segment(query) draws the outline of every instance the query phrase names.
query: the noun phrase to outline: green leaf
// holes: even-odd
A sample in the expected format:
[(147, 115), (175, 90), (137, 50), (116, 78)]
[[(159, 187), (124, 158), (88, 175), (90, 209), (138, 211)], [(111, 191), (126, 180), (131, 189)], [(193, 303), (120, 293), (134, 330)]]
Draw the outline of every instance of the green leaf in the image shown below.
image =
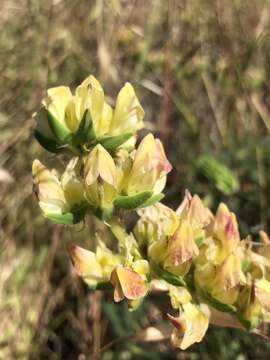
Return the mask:
[(152, 197), (153, 192), (151, 191), (145, 191), (132, 196), (118, 196), (114, 202), (114, 205), (119, 208), (126, 209), (135, 209), (142, 206), (146, 201)]
[(55, 136), (59, 141), (61, 144), (65, 144), (69, 142), (72, 136), (71, 132), (60, 122), (48, 111), (47, 112), (47, 117), (49, 125), (52, 131)]
[(195, 163), (197, 170), (205, 176), (208, 180), (212, 182), (215, 187), (220, 191), (226, 195), (230, 195), (234, 193), (239, 190), (239, 182), (237, 176), (224, 164), (220, 162), (210, 155), (205, 154), (200, 157)]
[(114, 136), (105, 136), (97, 140), (97, 142), (101, 144), (102, 146), (108, 150), (114, 150), (125, 142), (133, 136), (133, 133), (124, 133), (126, 134), (122, 134)]
[(186, 282), (184, 281), (183, 277), (175, 275), (171, 273), (164, 269), (161, 265), (151, 261), (151, 266), (155, 273), (160, 277), (165, 280), (169, 283), (176, 286), (186, 286)]
[(59, 151), (59, 145), (56, 140), (48, 138), (41, 133), (37, 130), (35, 130), (34, 135), (39, 144), (48, 151), (54, 153), (58, 153)]
[(157, 202), (163, 199), (164, 198), (164, 194), (162, 193), (158, 194), (156, 194), (152, 196), (140, 206), (138, 207), (141, 208), (146, 207), (152, 205)]
[(77, 130), (72, 139), (74, 144), (78, 144), (88, 142), (86, 141), (91, 141), (96, 138), (95, 137), (92, 119), (90, 111), (87, 109), (84, 113), (83, 117)]

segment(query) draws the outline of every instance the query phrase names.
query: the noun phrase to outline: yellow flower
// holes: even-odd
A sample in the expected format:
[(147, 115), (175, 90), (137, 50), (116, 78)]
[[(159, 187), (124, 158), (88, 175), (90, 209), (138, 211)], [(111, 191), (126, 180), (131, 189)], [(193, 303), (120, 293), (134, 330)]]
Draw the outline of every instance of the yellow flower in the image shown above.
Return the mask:
[(69, 224), (81, 220), (84, 212), (80, 213), (81, 210), (84, 209), (85, 201), (83, 194), (83, 186), (77, 174), (75, 169), (78, 159), (76, 158), (71, 160), (61, 178), (59, 176), (55, 171), (49, 171), (37, 158), (33, 163), (32, 168), (34, 187), (35, 192), (39, 201), (39, 205), (45, 216), (57, 222)]
[(194, 234), (194, 239), (197, 244), (202, 244), (205, 240), (206, 233), (206, 229), (213, 220), (213, 216), (210, 210), (204, 206), (201, 200), (197, 194), (193, 196), (186, 190), (184, 199), (178, 208), (176, 212), (180, 219), (188, 222), (191, 226), (193, 230)]
[(171, 340), (174, 346), (178, 347), (183, 350), (187, 349), (192, 344), (200, 342), (204, 336), (208, 328), (209, 322), (209, 311), (208, 307), (204, 304), (197, 306), (191, 303), (183, 304), (183, 311), (179, 317), (174, 317), (168, 314), (169, 319), (175, 328), (172, 333)]
[(244, 276), (241, 269), (241, 260), (237, 254), (230, 254), (223, 262), (222, 264), (216, 267), (216, 274), (214, 283), (213, 288), (211, 292), (213, 297), (217, 298), (220, 301), (226, 304), (231, 304), (235, 303), (239, 293), (239, 286), (241, 282), (244, 282)]
[(269, 314), (270, 312), (270, 282), (263, 278), (259, 279), (256, 279), (255, 282), (255, 295), (264, 310), (266, 310)]
[(90, 143), (94, 140), (98, 140), (106, 149), (114, 149), (120, 146), (124, 146), (133, 148), (135, 140), (134, 136), (137, 130), (143, 127), (143, 122), (144, 112), (138, 100), (131, 84), (127, 83), (120, 91), (117, 98), (115, 111), (106, 103), (103, 88), (94, 76), (90, 75), (77, 87), (74, 96), (68, 87), (64, 86), (60, 86), (48, 89), (46, 98), (42, 100), (43, 107), (37, 114), (37, 128), (35, 133), (36, 137), (40, 144), (50, 151), (57, 152), (61, 146), (71, 144), (72, 146), (86, 143)]
[(141, 142), (138, 148), (135, 153), (133, 165), (129, 175), (129, 179), (126, 191), (128, 195), (132, 195), (140, 192), (147, 191), (151, 191), (155, 194), (161, 193), (165, 185), (167, 173), (171, 171), (172, 167), (166, 157), (162, 144), (159, 139), (154, 139), (153, 134), (148, 134)]
[(169, 294), (171, 301), (172, 306), (174, 309), (178, 309), (179, 308), (184, 304), (191, 302), (192, 298), (191, 295), (186, 288), (182, 287), (178, 287), (170, 285), (169, 288)]
[(139, 102), (136, 96), (134, 89), (130, 83), (126, 83), (117, 96), (116, 105), (112, 121), (110, 128), (110, 134), (117, 135), (127, 133), (131, 133), (135, 134), (135, 132), (143, 127), (144, 111)]
[(117, 191), (117, 176), (115, 164), (113, 159), (109, 153), (99, 144), (90, 152), (86, 160), (84, 170), (86, 193), (86, 197), (89, 202), (92, 206), (107, 209), (113, 208), (113, 202), (115, 198)]
[(117, 255), (112, 253), (103, 243), (100, 243), (97, 248), (96, 253), (93, 252), (72, 244), (68, 246), (68, 251), (73, 265), (76, 272), (89, 286), (93, 287), (97, 286), (97, 284), (109, 281), (112, 272), (115, 267), (121, 262), (121, 258)]
[(97, 138), (98, 138), (108, 133), (110, 128), (113, 114), (111, 107), (105, 102), (104, 92), (101, 85), (98, 81), (94, 76), (90, 75), (82, 83), (76, 90), (75, 101), (75, 105), (77, 118), (81, 119), (86, 109), (89, 109), (93, 123), (94, 132)]
[(190, 224), (186, 221), (181, 221), (174, 235), (170, 237), (166, 251), (165, 257), (164, 266), (167, 270), (180, 275), (177, 267), (180, 267), (183, 276), (188, 271), (191, 263), (191, 260), (199, 254), (199, 250), (194, 240), (194, 232)]
[(137, 212), (140, 218), (136, 225), (134, 229), (134, 233), (136, 237), (140, 244), (144, 244), (148, 246), (153, 245), (159, 240), (164, 237), (173, 235), (177, 228), (179, 223), (179, 221), (176, 214), (173, 210), (159, 202), (155, 204), (139, 210)]
[(184, 199), (178, 208), (176, 212), (178, 216), (179, 216), (181, 220), (185, 220), (190, 223), (190, 224), (194, 230), (201, 230), (208, 226), (213, 219), (213, 216), (209, 209), (204, 206), (201, 200), (197, 194), (193, 196), (187, 191), (186, 191)]

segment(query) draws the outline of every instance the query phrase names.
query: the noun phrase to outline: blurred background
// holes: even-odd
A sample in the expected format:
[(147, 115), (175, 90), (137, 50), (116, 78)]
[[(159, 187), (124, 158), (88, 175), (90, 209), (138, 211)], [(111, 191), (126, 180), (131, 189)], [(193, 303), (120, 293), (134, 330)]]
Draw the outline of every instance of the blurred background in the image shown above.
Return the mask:
[(111, 104), (125, 80), (132, 83), (146, 112), (146, 128), (140, 136), (151, 130), (163, 140), (167, 154), (174, 167), (168, 179), (165, 203), (175, 207), (179, 204), (185, 188), (200, 195), (214, 211), (219, 201), (224, 201), (238, 215), (242, 238), (250, 232), (256, 240), (259, 229), (269, 230), (270, 171), (270, 100), (268, 79), (270, 75), (270, 1), (266, 0), (106, 0), (0, 0), (0, 246), (0, 359), (80, 359), (126, 360), (135, 359), (225, 359), (270, 359), (270, 343), (263, 339), (235, 330), (228, 330), (211, 327), (202, 343), (183, 351), (173, 349), (167, 339), (158, 342), (146, 341), (145, 329), (166, 323), (167, 299), (155, 295), (148, 297), (140, 309), (132, 314), (128, 312), (125, 304), (113, 304), (110, 294), (90, 293), (72, 271), (65, 248), (68, 242), (75, 241), (91, 249), (95, 232), (102, 224), (94, 222), (73, 228), (58, 226), (44, 220), (32, 193), (31, 164), (35, 157), (48, 162), (54, 157), (42, 150), (33, 137), (34, 122), (31, 116), (38, 108), (47, 88), (58, 85), (67, 85), (73, 88), (91, 73), (101, 81)]

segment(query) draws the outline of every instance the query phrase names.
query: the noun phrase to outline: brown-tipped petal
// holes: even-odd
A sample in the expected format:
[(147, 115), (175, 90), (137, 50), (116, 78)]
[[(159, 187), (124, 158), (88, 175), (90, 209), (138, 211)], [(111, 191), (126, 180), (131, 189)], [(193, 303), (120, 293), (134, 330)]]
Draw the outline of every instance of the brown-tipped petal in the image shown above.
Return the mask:
[(117, 302), (121, 301), (124, 297), (130, 300), (134, 300), (142, 297), (146, 295), (147, 291), (147, 287), (142, 277), (138, 273), (131, 269), (126, 267), (121, 266), (117, 266), (113, 271), (111, 275), (111, 281), (114, 288), (114, 300)]

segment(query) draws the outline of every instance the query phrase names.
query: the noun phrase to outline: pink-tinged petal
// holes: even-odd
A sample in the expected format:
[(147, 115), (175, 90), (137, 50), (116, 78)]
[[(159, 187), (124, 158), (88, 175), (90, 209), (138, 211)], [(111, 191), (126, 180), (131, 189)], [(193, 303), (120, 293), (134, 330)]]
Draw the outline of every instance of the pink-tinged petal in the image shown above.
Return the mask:
[(230, 212), (228, 208), (225, 204), (221, 203), (218, 208), (213, 228), (213, 231), (216, 238), (221, 241), (222, 245), (229, 251), (233, 251), (239, 243), (240, 239), (237, 221), (234, 213)]
[(194, 240), (194, 233), (192, 228), (190, 224), (184, 221), (180, 223), (180, 224), (173, 236), (169, 240), (169, 241), (166, 253), (165, 267), (176, 266), (180, 265), (190, 260), (194, 257), (198, 256), (199, 250)]
[(121, 266), (117, 266), (113, 271), (111, 275), (111, 281), (114, 288), (114, 300), (117, 302), (121, 301), (124, 297), (130, 300), (134, 300), (142, 297), (146, 295), (147, 291), (147, 287), (142, 277), (138, 273), (131, 269), (126, 267)]
[(197, 306), (191, 303), (189, 303), (183, 306), (184, 310), (177, 318), (170, 315), (168, 317), (174, 328), (171, 338), (173, 345), (183, 350), (187, 349), (187, 348), (193, 344), (201, 341), (205, 334), (207, 330), (209, 323), (210, 312), (208, 307), (204, 304)]
[(175, 317), (171, 315), (168, 312), (167, 316), (172, 325), (179, 331), (183, 333), (184, 333), (185, 329), (185, 327), (183, 321), (180, 320), (179, 317)]
[(172, 166), (171, 164), (168, 160), (166, 156), (162, 142), (158, 139), (155, 139), (156, 147), (158, 155), (158, 157), (160, 160), (160, 167), (161, 171), (165, 171), (163, 172), (168, 173), (172, 170)]

